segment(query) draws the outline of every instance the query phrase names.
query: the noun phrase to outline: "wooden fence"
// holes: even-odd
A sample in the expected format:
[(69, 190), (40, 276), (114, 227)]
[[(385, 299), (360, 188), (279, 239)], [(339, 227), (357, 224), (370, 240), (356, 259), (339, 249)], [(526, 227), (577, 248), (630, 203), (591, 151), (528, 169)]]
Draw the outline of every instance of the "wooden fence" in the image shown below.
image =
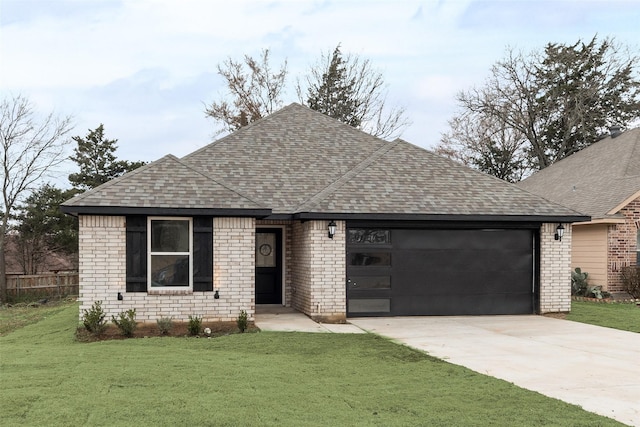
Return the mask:
[(60, 298), (71, 295), (76, 296), (79, 292), (79, 277), (78, 272), (63, 272), (59, 273), (51, 273), (35, 275), (7, 275), (7, 290), (9, 298), (17, 300), (32, 298)]

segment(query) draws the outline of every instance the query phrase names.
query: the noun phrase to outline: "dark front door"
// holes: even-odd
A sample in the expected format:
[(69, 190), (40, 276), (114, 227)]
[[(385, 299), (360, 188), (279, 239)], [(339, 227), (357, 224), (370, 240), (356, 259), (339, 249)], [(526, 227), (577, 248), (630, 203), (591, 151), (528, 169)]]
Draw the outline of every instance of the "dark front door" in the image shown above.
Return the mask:
[(256, 268), (255, 279), (255, 292), (256, 304), (282, 304), (282, 264), (281, 253), (282, 229), (265, 228), (256, 230), (255, 261)]

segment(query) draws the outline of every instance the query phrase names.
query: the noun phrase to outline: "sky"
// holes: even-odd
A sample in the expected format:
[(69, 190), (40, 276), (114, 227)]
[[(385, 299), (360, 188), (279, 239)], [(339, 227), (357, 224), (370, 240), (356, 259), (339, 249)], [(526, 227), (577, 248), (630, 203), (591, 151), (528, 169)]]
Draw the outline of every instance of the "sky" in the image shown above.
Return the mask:
[[(340, 44), (342, 52), (366, 58), (385, 77), (388, 104), (404, 107), (411, 124), (402, 134), (404, 140), (428, 149), (433, 148), (448, 129), (447, 121), (457, 112), (455, 93), (483, 84), (493, 63), (505, 57), (507, 48), (528, 52), (542, 50), (547, 43), (573, 43), (595, 37), (612, 37), (639, 53), (640, 49), (640, 0), (427, 0), (262, 1), (254, 0), (0, 0), (0, 93), (3, 97), (21, 94), (30, 99), (38, 112), (73, 116), (73, 136), (83, 136), (102, 123), (108, 139), (118, 139), (118, 159), (153, 161), (167, 154), (183, 156), (213, 141), (217, 124), (204, 116), (205, 106), (226, 96), (224, 81), (217, 73), (217, 65), (229, 58), (240, 61), (245, 54), (255, 57), (268, 47), (274, 67), (287, 60), (289, 75), (283, 105), (299, 101), (293, 85), (322, 56)], [(70, 162), (58, 172), (63, 176), (75, 170)]]

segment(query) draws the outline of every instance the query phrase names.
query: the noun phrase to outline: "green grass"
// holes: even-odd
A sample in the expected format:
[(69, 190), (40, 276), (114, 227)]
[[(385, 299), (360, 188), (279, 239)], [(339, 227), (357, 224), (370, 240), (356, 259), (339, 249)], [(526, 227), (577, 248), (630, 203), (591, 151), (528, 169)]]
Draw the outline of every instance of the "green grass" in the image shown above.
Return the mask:
[(612, 426), (621, 424), (573, 406), (439, 360), (374, 335), (279, 333), (266, 332), (230, 335), (214, 339), (194, 338), (148, 338), (82, 343), (74, 341), (78, 309), (75, 305), (0, 338), (1, 403), (0, 425), (92, 426), (137, 425), (170, 426), (326, 426), (340, 425), (415, 426)]
[(62, 301), (50, 302), (44, 305), (24, 303), (18, 304), (12, 307), (0, 306), (0, 336), (3, 336), (15, 330), (30, 324), (38, 322), (49, 316), (59, 312), (70, 306), (76, 307), (75, 301), (67, 300), (60, 300)]
[(640, 333), (640, 308), (634, 304), (626, 303), (600, 303), (573, 301), (571, 311), (566, 318), (569, 320), (628, 331)]

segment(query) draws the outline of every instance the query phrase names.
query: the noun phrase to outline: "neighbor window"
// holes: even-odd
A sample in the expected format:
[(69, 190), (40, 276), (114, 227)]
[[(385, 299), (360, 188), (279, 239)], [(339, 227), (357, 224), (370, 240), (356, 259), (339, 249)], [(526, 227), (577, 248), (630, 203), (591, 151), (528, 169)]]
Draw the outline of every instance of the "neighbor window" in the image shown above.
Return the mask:
[(193, 245), (192, 240), (192, 220), (188, 218), (177, 218), (149, 217), (148, 222), (147, 245), (149, 249), (148, 256), (148, 282), (151, 289), (167, 288), (184, 289), (192, 288), (193, 269), (192, 264)]
[(638, 229), (637, 234), (637, 239), (636, 256), (636, 262), (640, 267), (640, 229)]

